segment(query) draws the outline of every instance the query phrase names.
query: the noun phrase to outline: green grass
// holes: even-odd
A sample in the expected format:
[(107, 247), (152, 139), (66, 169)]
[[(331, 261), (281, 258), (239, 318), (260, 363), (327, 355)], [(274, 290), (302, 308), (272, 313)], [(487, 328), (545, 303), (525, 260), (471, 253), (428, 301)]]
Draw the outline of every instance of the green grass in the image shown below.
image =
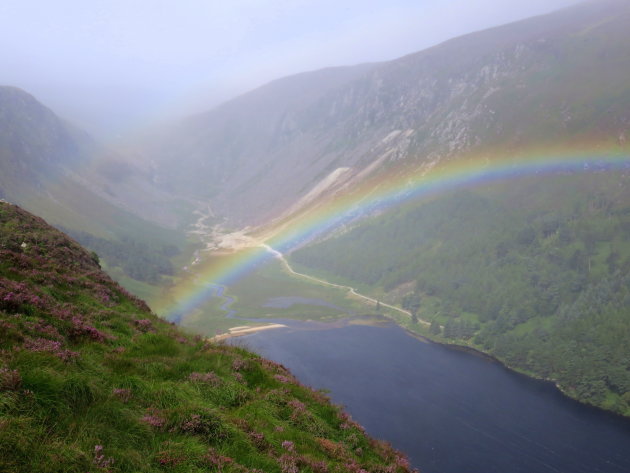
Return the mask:
[[(235, 296), (236, 300), (233, 307), (243, 316), (248, 317), (288, 318), (301, 319), (323, 319), (336, 318), (352, 313), (360, 313), (366, 310), (365, 305), (349, 297), (347, 291), (317, 283), (307, 279), (287, 273), (279, 262), (273, 260), (243, 278), (229, 288), (229, 294)], [(303, 304), (295, 305), (286, 309), (263, 307), (269, 300), (278, 297), (297, 297), (321, 300), (339, 307), (341, 310), (336, 313), (332, 308)]]
[[(348, 295), (348, 291), (322, 284), (288, 273), (278, 261), (271, 260), (243, 277), (225, 289), (225, 296), (235, 299), (230, 308), (236, 311), (237, 318), (226, 318), (227, 312), (220, 307), (226, 302), (225, 298), (213, 298), (189, 314), (182, 320), (181, 325), (192, 332), (212, 336), (236, 326), (251, 325), (270, 319), (286, 319), (330, 321), (356, 314), (357, 315), (375, 314), (373, 307)], [(319, 300), (338, 307), (338, 310), (329, 307), (306, 304), (295, 304), (287, 308), (265, 307), (269, 300), (281, 297), (296, 297)], [(249, 322), (240, 318), (255, 319)], [(217, 256), (217, 260), (223, 257)]]
[(158, 297), (162, 289), (160, 286), (151, 284), (131, 278), (124, 273), (120, 267), (109, 267), (105, 261), (101, 261), (101, 266), (104, 271), (108, 273), (113, 279), (127, 290), (141, 299), (149, 301)]
[(285, 368), (240, 348), (215, 343), (188, 334), (153, 315), (142, 301), (129, 294), (98, 269), (90, 254), (52, 228), (12, 205), (0, 204), (0, 410), (0, 472), (204, 472), (208, 471), (281, 473), (289, 471), (318, 472), (409, 472), (402, 457), (388, 446), (367, 437), (362, 429), (321, 393), (302, 386)]
[(226, 317), (227, 313), (221, 307), (225, 300), (222, 298), (213, 298), (199, 308), (189, 314), (181, 321), (180, 325), (187, 330), (193, 333), (197, 333), (208, 337), (212, 337), (219, 333), (226, 333), (228, 329), (236, 326), (249, 325), (248, 321), (244, 321)]

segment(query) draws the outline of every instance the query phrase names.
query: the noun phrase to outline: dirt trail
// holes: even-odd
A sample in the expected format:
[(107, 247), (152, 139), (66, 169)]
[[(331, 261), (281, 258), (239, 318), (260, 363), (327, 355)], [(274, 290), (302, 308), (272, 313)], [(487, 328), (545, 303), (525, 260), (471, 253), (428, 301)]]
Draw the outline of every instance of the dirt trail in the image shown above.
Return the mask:
[(259, 332), (273, 329), (282, 328), (286, 328), (287, 326), (283, 324), (272, 323), (272, 324), (261, 325), (255, 326), (241, 326), (229, 328), (227, 333), (217, 335), (209, 340), (214, 341), (222, 341), (227, 339), (232, 338), (248, 335)]
[[(278, 251), (266, 244), (263, 243), (260, 245), (264, 248), (280, 261), (286, 271), (293, 275), (307, 279), (320, 284), (345, 290), (355, 297), (369, 302), (375, 305), (378, 303), (382, 306), (386, 307), (412, 317), (412, 313), (406, 310), (377, 300), (373, 298), (359, 293), (353, 287), (338, 284), (295, 271), (282, 253)], [(419, 320), (419, 323), (429, 326), (429, 322), (423, 320)]]
[[(210, 227), (203, 221), (212, 215), (199, 212), (200, 217), (195, 227), (195, 232), (206, 245), (206, 248), (202, 251), (211, 251), (219, 249), (233, 251), (237, 251), (246, 248), (260, 247), (271, 253), (274, 257), (280, 261), (282, 265), (289, 274), (306, 279), (319, 284), (344, 290), (348, 292), (353, 296), (376, 306), (377, 302), (380, 306), (385, 307), (403, 314), (411, 318), (412, 316), (411, 312), (387, 303), (379, 301), (373, 298), (357, 292), (355, 288), (330, 282), (319, 278), (295, 271), (282, 253), (257, 238), (248, 235), (248, 227), (238, 232), (224, 233), (220, 232), (220, 225), (213, 226), (210, 231)], [(193, 265), (199, 262), (202, 257), (196, 253)], [(419, 319), (419, 323), (429, 326), (429, 322)]]

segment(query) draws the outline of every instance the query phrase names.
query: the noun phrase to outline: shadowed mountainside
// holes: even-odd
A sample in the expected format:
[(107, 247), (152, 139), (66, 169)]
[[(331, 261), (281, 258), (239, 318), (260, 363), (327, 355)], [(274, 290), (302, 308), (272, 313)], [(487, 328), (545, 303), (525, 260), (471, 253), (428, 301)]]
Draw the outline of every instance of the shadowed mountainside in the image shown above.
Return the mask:
[[(121, 277), (128, 277), (147, 282), (157, 282), (161, 275), (174, 273), (169, 258), (178, 252), (183, 240), (181, 235), (142, 218), (130, 211), (132, 207), (122, 204), (122, 195), (128, 196), (126, 189), (133, 188), (134, 198), (142, 202), (153, 199), (155, 207), (163, 207), (158, 199), (165, 197), (151, 185), (148, 178), (132, 165), (122, 162), (121, 158), (97, 143), (85, 133), (64, 121), (26, 92), (13, 87), (0, 87), (0, 193), (0, 197), (45, 217), (53, 224), (63, 228), (92, 249), (98, 251), (110, 268), (121, 267)], [(138, 205), (145, 208), (149, 217), (155, 217), (149, 206)], [(169, 196), (171, 203), (176, 199)]]
[(117, 154), (94, 140), (85, 132), (65, 121), (27, 92), (14, 87), (0, 85), (0, 197), (22, 205), (26, 208), (47, 217), (52, 223), (75, 229), (106, 235), (143, 218), (147, 218), (165, 226), (176, 227), (178, 221), (164, 204), (167, 199), (171, 205), (178, 198), (160, 192), (151, 181), (152, 175), (130, 159)]

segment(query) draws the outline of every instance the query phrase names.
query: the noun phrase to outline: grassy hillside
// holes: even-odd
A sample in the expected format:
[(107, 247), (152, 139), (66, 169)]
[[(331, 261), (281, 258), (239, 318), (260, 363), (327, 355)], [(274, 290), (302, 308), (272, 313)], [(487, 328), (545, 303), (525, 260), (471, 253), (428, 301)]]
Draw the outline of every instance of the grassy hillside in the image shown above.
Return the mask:
[[(472, 345), (496, 356), (510, 365), (538, 376), (556, 380), (567, 393), (575, 398), (630, 416), (630, 297), (630, 190), (627, 175), (600, 173), (590, 175), (535, 178), (454, 193), (375, 218), (342, 235), (296, 252), (291, 259), (302, 265), (369, 286), (377, 297), (398, 303), (432, 324), (432, 335), (442, 340)], [(424, 327), (411, 320), (402, 320), (411, 330), (422, 331)]]
[[(123, 166), (112, 160), (114, 155), (83, 132), (64, 121), (34, 97), (17, 88), (0, 86), (0, 197), (20, 205), (29, 211), (45, 217), (47, 221), (69, 233), (84, 245), (97, 252), (107, 263), (108, 269), (138, 281), (155, 284), (165, 275), (171, 275), (174, 271), (170, 260), (184, 245), (184, 233), (168, 229), (139, 217), (118, 206), (120, 198), (115, 197), (125, 183), (136, 188), (135, 200), (151, 198), (158, 200), (164, 196), (152, 195), (140, 184), (141, 180), (136, 169), (130, 165)], [(146, 205), (148, 216), (156, 217), (150, 206)], [(177, 202), (161, 205), (164, 209), (176, 206)], [(99, 174), (93, 167), (106, 169)], [(125, 208), (138, 208), (126, 204)]]
[(208, 471), (237, 472), (409, 472), (406, 460), (387, 445), (367, 437), (360, 427), (322, 394), (301, 386), (284, 368), (245, 351), (192, 337), (154, 316), (143, 302), (127, 293), (100, 270), (93, 255), (44, 222), (13, 205), (0, 203), (0, 471), (13, 472), (185, 472)]

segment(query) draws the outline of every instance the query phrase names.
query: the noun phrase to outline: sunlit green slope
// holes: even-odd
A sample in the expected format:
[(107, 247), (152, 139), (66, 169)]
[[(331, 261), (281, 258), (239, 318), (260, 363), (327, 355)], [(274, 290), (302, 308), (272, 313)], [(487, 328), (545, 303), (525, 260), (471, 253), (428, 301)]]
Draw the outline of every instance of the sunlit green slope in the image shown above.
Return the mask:
[(127, 293), (99, 269), (96, 258), (66, 236), (16, 206), (0, 203), (0, 470), (4, 472), (192, 472), (211, 471), (234, 472), (409, 472), (406, 460), (387, 445), (368, 438), (360, 427), (319, 392), (303, 387), (282, 367), (245, 351), (192, 337), (154, 316), (143, 302)]

